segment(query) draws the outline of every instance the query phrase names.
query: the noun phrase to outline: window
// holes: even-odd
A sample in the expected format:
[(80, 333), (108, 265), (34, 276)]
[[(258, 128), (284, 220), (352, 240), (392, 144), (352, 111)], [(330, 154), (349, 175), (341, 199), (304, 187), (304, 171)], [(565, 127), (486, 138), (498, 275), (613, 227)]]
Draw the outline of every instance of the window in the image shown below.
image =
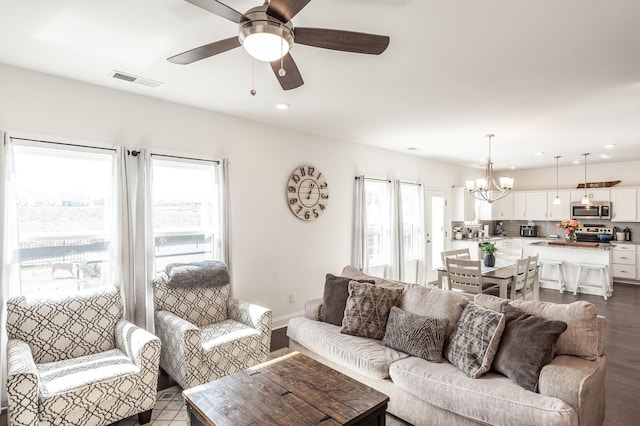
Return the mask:
[(220, 227), (219, 186), (217, 179), (217, 163), (212, 162), (165, 159), (161, 156), (152, 159), (152, 174), (153, 178), (152, 189), (152, 216), (155, 245), (155, 270), (159, 271), (170, 263), (220, 259)]
[(403, 252), (405, 261), (419, 259), (421, 256), (421, 237), (423, 227), (422, 222), (422, 207), (421, 186), (417, 184), (407, 183), (400, 183), (403, 227)]
[(113, 151), (107, 150), (74, 148), (25, 142), (14, 145), (15, 177), (18, 229), (21, 294), (43, 296), (73, 292), (106, 284), (109, 273), (109, 246), (111, 238), (111, 209), (113, 193)]
[(365, 179), (367, 234), (367, 246), (368, 262), (370, 270), (375, 267), (388, 266), (392, 266), (391, 251), (391, 201), (390, 192), (391, 186), (390, 182), (377, 180)]

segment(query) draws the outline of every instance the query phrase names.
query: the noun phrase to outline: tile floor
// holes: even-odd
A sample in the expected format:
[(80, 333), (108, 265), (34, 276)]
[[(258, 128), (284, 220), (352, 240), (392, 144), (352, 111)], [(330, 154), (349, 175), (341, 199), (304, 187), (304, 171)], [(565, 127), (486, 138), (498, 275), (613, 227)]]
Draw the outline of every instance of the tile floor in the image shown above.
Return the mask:
[[(152, 420), (148, 425), (155, 426), (189, 426), (188, 422), (183, 398), (181, 394), (182, 390), (178, 385), (158, 392), (157, 400), (152, 413)], [(409, 424), (387, 413), (386, 422), (387, 426), (409, 426)], [(111, 426), (139, 426), (137, 420), (137, 416), (133, 416), (115, 423)], [(284, 348), (271, 353), (271, 358), (275, 358), (288, 353), (288, 348)]]

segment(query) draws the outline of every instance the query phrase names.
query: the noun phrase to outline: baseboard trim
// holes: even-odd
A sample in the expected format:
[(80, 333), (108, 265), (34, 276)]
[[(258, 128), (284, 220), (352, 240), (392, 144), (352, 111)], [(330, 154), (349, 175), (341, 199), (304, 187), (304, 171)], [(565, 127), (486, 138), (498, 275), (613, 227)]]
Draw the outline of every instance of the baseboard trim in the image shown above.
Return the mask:
[(272, 330), (279, 329), (287, 326), (289, 320), (292, 318), (304, 315), (304, 311), (300, 311), (294, 313), (282, 316), (277, 317), (272, 320)]

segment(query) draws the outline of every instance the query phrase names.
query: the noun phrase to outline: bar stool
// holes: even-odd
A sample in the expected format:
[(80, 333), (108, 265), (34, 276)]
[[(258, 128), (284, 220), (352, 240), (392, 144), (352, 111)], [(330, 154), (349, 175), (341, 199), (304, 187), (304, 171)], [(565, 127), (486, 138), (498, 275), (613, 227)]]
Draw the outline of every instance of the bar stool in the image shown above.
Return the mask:
[(539, 263), (540, 267), (539, 274), (539, 281), (552, 281), (543, 279), (543, 270), (544, 270), (543, 266), (547, 265), (550, 267), (554, 266), (557, 267), (558, 277), (556, 281), (558, 282), (560, 291), (562, 294), (566, 288), (566, 283), (564, 275), (564, 270), (563, 266), (564, 262), (560, 260), (544, 259), (540, 259), (538, 263)]
[[(596, 264), (581, 263), (577, 263), (578, 269), (576, 284), (574, 295), (576, 295), (578, 290), (581, 285), (581, 279), (584, 270), (585, 278), (590, 270), (597, 271), (601, 271), (603, 295), (605, 301), (609, 297), (607, 296), (612, 296), (613, 290), (609, 285), (609, 280), (608, 265)], [(590, 286), (582, 285), (582, 287), (594, 287)]]

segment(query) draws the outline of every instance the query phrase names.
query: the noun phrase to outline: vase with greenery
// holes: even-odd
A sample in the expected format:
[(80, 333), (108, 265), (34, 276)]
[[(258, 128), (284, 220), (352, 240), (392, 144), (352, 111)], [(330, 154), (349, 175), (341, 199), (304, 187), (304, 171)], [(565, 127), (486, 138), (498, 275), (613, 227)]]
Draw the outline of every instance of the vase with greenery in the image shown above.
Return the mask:
[(480, 245), (481, 249), (484, 254), (483, 260), (485, 266), (489, 267), (493, 267), (495, 264), (495, 253), (497, 250), (497, 248), (493, 242), (486, 242)]

